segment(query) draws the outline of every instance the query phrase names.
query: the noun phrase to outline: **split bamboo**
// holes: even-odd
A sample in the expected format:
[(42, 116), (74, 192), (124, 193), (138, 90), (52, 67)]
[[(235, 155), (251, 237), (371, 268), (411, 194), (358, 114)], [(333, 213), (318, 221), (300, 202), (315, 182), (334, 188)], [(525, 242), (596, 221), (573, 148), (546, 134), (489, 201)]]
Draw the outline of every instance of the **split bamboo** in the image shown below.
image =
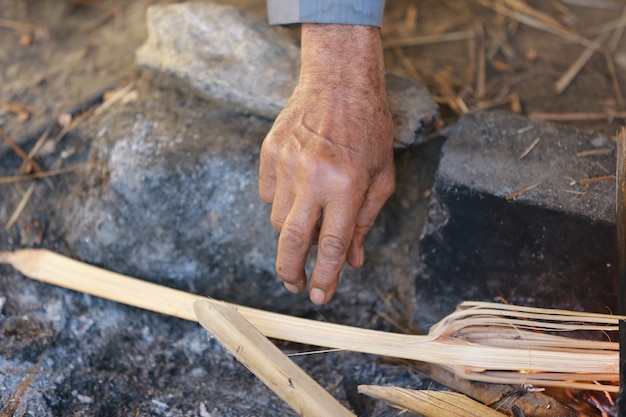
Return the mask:
[(194, 310), (201, 325), (210, 333), (243, 364), (290, 406), (299, 416), (332, 417), (357, 417), (353, 413), (346, 409), (341, 404), (254, 327), (231, 305), (213, 300), (196, 300), (193, 305)]
[(505, 415), (478, 402), (462, 394), (453, 392), (424, 390), (413, 390), (397, 387), (376, 386), (368, 385), (360, 385), (358, 388), (359, 393), (375, 398), (387, 401), (390, 404), (413, 412), (421, 414), (426, 417), (505, 417)]
[[(486, 382), (533, 384), (541, 386), (562, 386), (616, 392), (619, 368), (618, 343), (607, 340), (583, 340), (553, 333), (568, 334), (595, 332), (602, 335), (616, 330), (620, 316), (487, 303), (466, 302), (460, 305), (459, 309), (434, 326), (426, 337), (379, 331), (317, 321), (273, 313), (237, 305), (238, 311), (265, 336), (298, 343), (426, 362), (445, 366), (463, 378)], [(156, 312), (194, 321), (193, 302), (204, 297), (165, 287), (98, 268), (46, 250), (27, 249), (13, 252), (0, 252), (0, 263), (8, 263), (27, 276), (40, 281)]]

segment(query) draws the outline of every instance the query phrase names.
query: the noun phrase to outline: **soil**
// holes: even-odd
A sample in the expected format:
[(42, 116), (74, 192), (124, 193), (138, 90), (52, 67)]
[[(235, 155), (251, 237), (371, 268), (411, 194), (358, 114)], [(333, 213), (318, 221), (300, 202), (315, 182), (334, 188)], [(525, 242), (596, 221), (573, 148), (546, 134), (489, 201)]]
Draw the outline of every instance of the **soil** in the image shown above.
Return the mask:
[[(199, 415), (203, 416), (284, 415), (290, 412), (253, 377), (241, 380), (242, 370), (214, 344), (202, 351), (196, 347), (204, 334), (191, 325), (129, 309), (116, 310), (110, 303), (27, 282), (8, 268), (0, 267), (0, 317), (12, 318), (2, 325), (4, 345), (0, 349), (0, 415), (94, 415)], [(484, 35), (484, 47), (488, 50), (498, 36), (503, 36), (493, 55), (485, 57), (485, 78), (480, 75), (480, 39), (442, 42), (385, 50), (387, 69), (425, 82), (441, 105), (446, 125), (454, 123), (460, 112), (445, 87), (470, 110), (496, 108), (526, 113), (577, 113), (606, 113), (607, 120), (578, 120), (567, 122), (579, 128), (613, 137), (626, 120), (609, 116), (626, 110), (618, 85), (626, 86), (626, 36), (621, 37), (611, 52), (595, 54), (563, 93), (557, 95), (554, 84), (586, 48), (580, 44), (502, 16), (481, 5), (482, 0), (388, 0), (383, 30), (384, 41), (464, 30)], [(59, 124), (69, 113), (74, 117), (102, 102), (103, 95), (141, 76), (134, 64), (134, 51), (145, 39), (144, 12), (150, 4), (173, 3), (165, 0), (17, 0), (0, 0), (0, 128), (28, 152), (44, 133), (53, 138), (62, 130)], [(417, 387), (427, 383), (408, 368), (378, 362), (370, 357), (339, 352), (333, 362), (309, 361), (302, 365), (328, 388), (337, 387), (336, 395), (362, 415), (386, 415), (379, 404), (354, 397), (352, 388), (360, 383), (395, 383)], [(49, 212), (59, 208), (47, 199), (51, 192), (48, 187), (37, 187), (23, 212), (10, 228), (5, 227), (29, 187), (29, 183), (0, 184), (0, 250), (38, 246), (63, 251), (63, 230), (50, 222)], [(557, 20), (570, 31), (594, 39), (600, 24), (613, 21), (622, 14), (623, 0), (575, 2), (534, 0), (527, 3)], [(45, 170), (83, 161), (89, 145), (69, 134), (54, 148), (43, 148), (37, 160)], [(217, 392), (231, 408), (196, 399), (201, 396), (207, 370), (211, 367), (224, 374)], [(0, 140), (0, 178), (15, 175), (22, 162), (6, 141)], [(264, 0), (226, 0), (221, 1), (265, 16)], [(76, 313), (75, 317), (57, 317), (51, 321), (37, 318), (43, 308), (50, 318), (62, 304)], [(13, 411), (6, 401), (20, 393), (18, 385), (31, 389), (28, 398)], [(98, 321), (115, 314), (115, 331), (103, 339)], [(68, 186), (69, 177), (54, 179), (54, 193), (61, 195)], [(29, 379), (30, 365), (38, 360), (46, 370)], [(424, 145), (424, 156), (435, 157), (438, 143)], [(153, 327), (134, 328), (135, 313)], [(81, 348), (93, 352), (77, 359), (70, 357)], [(19, 332), (18, 317), (28, 324)]]

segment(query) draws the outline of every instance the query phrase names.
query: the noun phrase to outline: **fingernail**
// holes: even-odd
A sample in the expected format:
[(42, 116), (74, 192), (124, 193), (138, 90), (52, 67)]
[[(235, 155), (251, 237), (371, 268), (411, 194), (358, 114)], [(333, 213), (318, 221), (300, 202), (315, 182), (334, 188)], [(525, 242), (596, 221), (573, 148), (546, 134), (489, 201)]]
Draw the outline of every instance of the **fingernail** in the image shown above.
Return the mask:
[(301, 291), (298, 287), (292, 284), (288, 283), (284, 283), (285, 288), (289, 291), (293, 293), (300, 293)]
[(324, 304), (326, 300), (326, 292), (318, 288), (312, 288), (310, 292), (310, 298), (313, 303), (319, 305)]
[(364, 264), (364, 249), (362, 248), (360, 249), (359, 258), (359, 267), (362, 267)]

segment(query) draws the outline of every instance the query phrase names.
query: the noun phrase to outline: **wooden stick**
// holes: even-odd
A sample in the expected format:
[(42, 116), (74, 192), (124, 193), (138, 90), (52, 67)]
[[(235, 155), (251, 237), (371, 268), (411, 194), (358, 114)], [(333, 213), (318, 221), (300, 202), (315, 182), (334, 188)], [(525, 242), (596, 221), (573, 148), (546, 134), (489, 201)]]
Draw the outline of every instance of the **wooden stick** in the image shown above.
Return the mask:
[(528, 417), (548, 417), (552, 416), (567, 417), (574, 417), (578, 415), (574, 410), (545, 393), (532, 390), (519, 389), (519, 384), (514, 385), (491, 383), (487, 384), (459, 378), (457, 374), (440, 366), (421, 362), (412, 362), (411, 366), (430, 379), (438, 383), (461, 393), (483, 404), (488, 404), (493, 408), (508, 413), (515, 407)]
[(69, 125), (63, 128), (56, 136), (53, 142), (56, 146), (62, 140), (65, 135), (71, 131), (81, 123), (92, 116), (96, 116), (102, 113), (119, 101), (128, 93), (130, 92), (134, 85), (134, 82), (131, 82), (116, 92), (109, 98), (102, 102), (99, 106), (92, 110), (88, 110), (83, 113), (72, 121)]
[(19, 31), (29, 32), (38, 31), (42, 29), (41, 27), (28, 23), (2, 18), (0, 18), (0, 28), (4, 28)]
[(599, 155), (604, 155), (609, 154), (614, 152), (614, 148), (602, 148), (600, 149), (596, 149), (577, 152), (575, 153), (576, 157), (583, 157)]
[(23, 195), (21, 199), (13, 213), (7, 222), (5, 226), (5, 230), (10, 230), (18, 219), (26, 206), (31, 197), (36, 185), (35, 183), (31, 183), (27, 190)]
[(214, 336), (243, 364), (289, 405), (301, 416), (336, 417), (356, 417), (353, 413), (346, 409), (332, 396), (266, 338), (230, 305), (213, 300), (199, 300), (194, 302), (193, 307), (198, 320), (203, 327)]
[(542, 185), (545, 181), (541, 181), (541, 182), (525, 187), (515, 192), (509, 194), (505, 196), (505, 199), (510, 201), (528, 192), (533, 190), (538, 187)]
[(37, 179), (38, 178), (44, 178), (63, 174), (74, 171), (78, 169), (85, 168), (88, 164), (80, 163), (74, 165), (59, 169), (55, 170), (45, 171), (35, 173), (27, 175), (14, 176), (6, 177), (0, 177), (0, 184), (6, 184)]
[(561, 0), (563, 3), (574, 6), (583, 7), (594, 8), (602, 10), (609, 10), (611, 11), (620, 10), (621, 5), (618, 1), (608, 0), (596, 0), (592, 1), (586, 0)]
[(359, 385), (358, 392), (374, 398), (381, 399), (401, 408), (421, 414), (427, 417), (504, 417), (505, 415), (484, 405), (479, 403), (460, 393), (442, 391), (420, 390), (413, 390), (396, 387), (377, 386), (369, 385)]
[(33, 168), (35, 172), (42, 172), (43, 170), (39, 164), (35, 161), (31, 159), (28, 155), (4, 130), (0, 128), (0, 135), (3, 139), (13, 150), (22, 160), (25, 165), (29, 165)]
[(568, 40), (576, 42), (586, 46), (597, 47), (596, 43), (564, 28), (560, 25), (557, 26), (546, 23), (546, 22), (528, 14), (515, 10), (508, 9), (499, 3), (488, 0), (474, 0), (478, 3), (497, 12), (528, 26), (537, 29), (549, 32)]
[(542, 12), (530, 6), (524, 2), (519, 0), (504, 0), (504, 3), (513, 9), (532, 17), (542, 22), (551, 27), (557, 28), (564, 31), (567, 31), (567, 28), (560, 23), (560, 22), (549, 15)]
[(618, 107), (620, 108), (624, 108), (625, 102), (623, 95), (622, 90), (615, 66), (614, 60), (611, 54), (605, 53), (604, 55), (607, 66), (608, 71), (610, 75)]
[(528, 116), (532, 119), (550, 121), (581, 121), (604, 120), (609, 120), (626, 118), (626, 111), (621, 112), (606, 112), (574, 113), (553, 113), (531, 112)]
[(583, 52), (560, 78), (555, 84), (555, 88), (557, 95), (563, 93), (579, 73), (598, 50), (601, 46), (608, 36), (608, 32), (604, 34), (600, 35), (594, 40), (596, 44), (592, 46), (588, 46)]
[(476, 24), (475, 26), (476, 56), (476, 78), (475, 83), (476, 97), (480, 100), (485, 99), (487, 88), (487, 70), (486, 72), (487, 62), (485, 52), (485, 31), (482, 24)]
[(520, 160), (521, 160), (527, 156), (535, 147), (541, 140), (541, 137), (538, 137), (533, 140), (533, 141), (523, 152), (518, 158)]
[[(552, 373), (553, 380), (541, 380), (543, 386), (567, 384), (558, 375), (579, 373), (602, 374), (601, 381), (616, 381), (618, 369), (617, 343), (578, 339), (539, 333), (543, 331), (599, 331), (603, 334), (616, 329), (619, 317), (607, 315), (484, 303), (463, 303), (460, 308), (433, 327), (427, 336), (419, 336), (378, 331), (293, 317), (236, 305), (239, 312), (265, 336), (299, 343), (427, 362), (453, 367), (465, 378), (485, 381), (487, 371), (506, 371), (517, 375), (517, 383), (524, 383), (533, 372)], [(48, 283), (137, 307), (189, 320), (197, 321), (192, 308), (194, 300), (206, 298), (100, 269), (43, 249), (26, 249), (13, 252), (0, 252), (0, 263), (8, 263), (29, 277)], [(595, 389), (609, 391), (616, 387), (609, 385), (597, 385)], [(488, 337), (483, 336), (489, 328)]]
[(455, 94), (453, 86), (449, 76), (445, 71), (441, 70), (436, 72), (433, 76), (433, 79), (444, 100), (457, 115), (462, 115), (468, 112), (469, 110), (463, 100)]
[(470, 31), (459, 31), (455, 32), (452, 32), (437, 34), (418, 36), (398, 38), (399, 39), (389, 39), (383, 41), (383, 48), (388, 49), (408, 47), (438, 43), (447, 42), (460, 41), (470, 39), (474, 37), (474, 32)]
[(610, 180), (615, 180), (615, 175), (605, 175), (607, 176), (603, 176), (591, 178), (587, 178), (579, 180), (579, 183), (586, 186)]

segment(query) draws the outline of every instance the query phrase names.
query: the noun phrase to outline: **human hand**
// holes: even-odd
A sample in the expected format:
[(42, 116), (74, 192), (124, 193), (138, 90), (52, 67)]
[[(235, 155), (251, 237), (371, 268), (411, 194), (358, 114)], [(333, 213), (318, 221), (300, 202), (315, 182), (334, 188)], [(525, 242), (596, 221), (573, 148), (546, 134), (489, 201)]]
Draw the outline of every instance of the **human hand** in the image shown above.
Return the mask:
[(305, 291), (307, 279), (304, 267), (311, 245), (318, 244), (317, 259), (310, 278), (309, 292), (312, 303), (321, 304), (329, 301), (335, 292), (342, 267), (346, 260), (352, 267), (362, 267), (364, 260), (363, 241), (382, 207), (395, 188), (393, 157), (393, 122), (388, 109), (380, 34), (378, 29), (366, 26), (306, 24), (302, 28), (302, 67), (299, 81), (288, 104), (278, 117), (262, 146), (260, 159), (259, 188), (261, 198), (272, 204), (271, 223), (280, 234), (275, 269), (289, 291), (300, 292)]

